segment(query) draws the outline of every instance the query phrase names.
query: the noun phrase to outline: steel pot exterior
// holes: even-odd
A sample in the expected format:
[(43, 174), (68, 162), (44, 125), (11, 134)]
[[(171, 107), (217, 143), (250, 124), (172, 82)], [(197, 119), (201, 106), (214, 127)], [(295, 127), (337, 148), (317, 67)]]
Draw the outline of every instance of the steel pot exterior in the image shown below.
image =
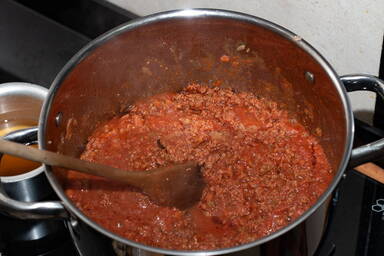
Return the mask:
[[(123, 25), (103, 35), (90, 43), (72, 58), (54, 80), (50, 90), (41, 115), (39, 127), (39, 144), (41, 148), (76, 156), (83, 150), (88, 135), (102, 121), (126, 111), (131, 103), (141, 98), (165, 91), (176, 91), (191, 82), (200, 82), (210, 84), (220, 81), (222, 86), (236, 85), (234, 89), (251, 91), (276, 101), (304, 124), (320, 140), (335, 171), (334, 179), (327, 190), (312, 207), (299, 218), (286, 227), (263, 238), (250, 243), (234, 247), (208, 251), (177, 251), (151, 247), (131, 241), (110, 232), (86, 217), (65, 195), (62, 185), (63, 178), (60, 170), (47, 166), (46, 174), (51, 184), (69, 212), (84, 223), (112, 239), (124, 244), (149, 251), (170, 255), (214, 255), (231, 253), (261, 245), (276, 238), (293, 229), (312, 215), (325, 205), (345, 170), (351, 151), (353, 136), (353, 121), (351, 108), (345, 91), (336, 73), (323, 57), (307, 43), (298, 36), (279, 26), (262, 19), (247, 15), (228, 11), (205, 9), (194, 9), (165, 12), (142, 18)], [(237, 66), (229, 63), (220, 63), (220, 55), (234, 56), (245, 64)], [(326, 216), (324, 215), (319, 223), (324, 226)]]

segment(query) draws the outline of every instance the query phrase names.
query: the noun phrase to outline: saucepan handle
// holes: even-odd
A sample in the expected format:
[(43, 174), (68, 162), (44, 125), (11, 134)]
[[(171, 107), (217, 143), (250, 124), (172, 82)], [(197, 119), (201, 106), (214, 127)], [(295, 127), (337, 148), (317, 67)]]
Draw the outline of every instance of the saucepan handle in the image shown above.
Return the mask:
[(62, 203), (58, 201), (36, 202), (23, 202), (12, 199), (7, 196), (0, 181), (0, 209), (1, 213), (4, 213), (9, 216), (22, 219), (64, 219), (68, 217), (67, 211), (65, 209)]
[[(2, 181), (0, 177), (0, 212), (9, 216), (24, 219), (59, 219), (68, 218), (68, 213), (65, 208), (62, 202), (58, 201), (36, 202), (24, 202), (13, 199), (9, 197), (5, 191)], [(20, 143), (28, 143), (36, 141), (37, 137), (37, 128), (30, 128), (28, 129), (20, 130), (7, 135), (3, 137), (4, 139)], [(0, 152), (0, 158), (3, 156)]]
[[(356, 74), (354, 75), (346, 75), (341, 77), (341, 81), (342, 81), (345, 87), (348, 92), (359, 91), (371, 91), (376, 93), (378, 98), (379, 96), (384, 101), (384, 91), (383, 87), (384, 85), (384, 81), (376, 77), (371, 75)], [(349, 169), (371, 161), (376, 160), (384, 156), (384, 138), (373, 142), (353, 149), (351, 155), (349, 163)]]

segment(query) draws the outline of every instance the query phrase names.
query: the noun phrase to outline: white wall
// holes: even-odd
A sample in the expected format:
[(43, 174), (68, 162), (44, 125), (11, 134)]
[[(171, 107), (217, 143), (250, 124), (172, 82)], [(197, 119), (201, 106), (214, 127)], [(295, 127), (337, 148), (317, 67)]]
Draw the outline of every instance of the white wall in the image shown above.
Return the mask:
[[(379, 67), (381, 49), (384, 31), (384, 0), (240, 0), (165, 0), (161, 1), (151, 0), (108, 0), (138, 15), (144, 15), (172, 9), (201, 7), (227, 9), (243, 12), (264, 18), (287, 28), (299, 35), (315, 47), (334, 67), (340, 75), (354, 73), (367, 73), (377, 75)], [(374, 105), (374, 94), (365, 95), (360, 93), (353, 93), (352, 100), (354, 109), (359, 111), (372, 110)], [(361, 118), (367, 120), (368, 116)]]

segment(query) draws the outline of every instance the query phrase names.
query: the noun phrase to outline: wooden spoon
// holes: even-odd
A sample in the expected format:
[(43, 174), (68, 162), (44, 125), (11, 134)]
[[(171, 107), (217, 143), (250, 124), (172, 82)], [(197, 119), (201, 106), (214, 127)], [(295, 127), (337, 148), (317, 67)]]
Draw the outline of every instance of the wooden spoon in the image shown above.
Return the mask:
[(366, 163), (356, 167), (354, 167), (354, 169), (367, 176), (383, 184), (384, 184), (384, 169), (371, 162), (367, 162), (369, 163)]
[(154, 202), (160, 205), (174, 207), (181, 209), (186, 209), (192, 206), (200, 200), (205, 184), (200, 171), (200, 166), (195, 162), (190, 162), (144, 171), (129, 171), (94, 163), (44, 150), (34, 148), (2, 139), (0, 139), (0, 152), (53, 166), (62, 167), (93, 175), (100, 176), (116, 181), (128, 184), (141, 189), (143, 193), (147, 194)]

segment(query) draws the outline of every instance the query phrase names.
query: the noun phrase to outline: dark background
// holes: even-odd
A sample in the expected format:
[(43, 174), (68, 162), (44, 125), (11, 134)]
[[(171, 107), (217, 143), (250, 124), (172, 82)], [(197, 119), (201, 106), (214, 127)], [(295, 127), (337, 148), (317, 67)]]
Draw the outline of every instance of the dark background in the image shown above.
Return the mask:
[(56, 75), (67, 61), (80, 49), (92, 39), (113, 28), (138, 16), (104, 1), (90, 0), (69, 0), (61, 1), (39, 0), (0, 0), (0, 82), (15, 81), (25, 81), (48, 87)]

